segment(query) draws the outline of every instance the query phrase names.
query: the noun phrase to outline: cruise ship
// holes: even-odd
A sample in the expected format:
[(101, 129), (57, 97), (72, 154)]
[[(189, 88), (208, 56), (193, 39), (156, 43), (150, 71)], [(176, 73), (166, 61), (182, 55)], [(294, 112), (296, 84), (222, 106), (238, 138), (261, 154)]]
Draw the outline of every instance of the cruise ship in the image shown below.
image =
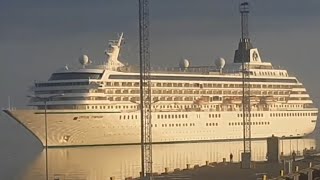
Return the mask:
[[(246, 66), (246, 71), (249, 75), (250, 100), (251, 138), (256, 139), (266, 138), (271, 136), (286, 137), (302, 137), (312, 132), (316, 125), (318, 111), (302, 83), (284, 69), (277, 68), (269, 62), (263, 61), (257, 48), (254, 48), (249, 38), (241, 38), (232, 62), (227, 63), (223, 58), (217, 58), (212, 65), (195, 67), (186, 59), (178, 60), (177, 67), (167, 68), (152, 68), (151, 77), (152, 101), (151, 105), (152, 121), (152, 143), (159, 143), (198, 142), (205, 141), (235, 140), (243, 138), (243, 86), (242, 65)], [(120, 51), (122, 46), (123, 34), (116, 40), (110, 41), (106, 52), (105, 65), (94, 65), (87, 55), (82, 55), (79, 59), (80, 64), (78, 68), (65, 67), (53, 73), (47, 81), (41, 82), (36, 81), (31, 89), (33, 93), (28, 104), (33, 109), (19, 110), (5, 110), (6, 113), (28, 130), (45, 146), (47, 137), (47, 143), (48, 147), (133, 144), (140, 144), (140, 95), (139, 82), (140, 76), (138, 66), (124, 64), (119, 58)], [(45, 132), (47, 127), (47, 136)]]
[[(192, 67), (187, 59), (180, 60), (178, 67), (168, 68), (153, 68), (151, 73), (152, 91), (152, 142), (157, 143), (188, 142), (201, 141), (229, 140), (241, 139), (243, 135), (242, 98), (242, 62), (239, 58), (244, 44), (248, 45), (245, 65), (249, 67), (250, 76), (251, 132), (251, 138), (266, 138), (272, 135), (283, 137), (301, 137), (313, 131), (315, 127), (318, 111), (302, 83), (284, 69), (276, 68), (269, 62), (263, 62), (257, 48), (253, 48), (250, 41), (240, 41), (239, 48), (235, 53), (234, 63), (226, 63), (223, 58), (217, 58), (214, 66)], [(5, 110), (6, 113), (26, 128), (45, 146), (45, 125), (44, 116), (46, 104), (48, 146), (69, 146), (131, 144), (136, 144), (140, 143), (139, 77), (139, 69), (135, 66), (125, 65), (118, 59), (122, 44), (123, 34), (118, 39), (110, 42), (106, 52), (106, 64), (97, 66), (90, 64), (89, 56), (83, 55), (78, 59), (82, 65), (75, 69), (66, 67), (53, 73), (47, 82), (36, 82), (32, 88), (34, 94), (28, 105), (36, 108), (25, 110)], [(40, 97), (50, 97), (46, 103)]]

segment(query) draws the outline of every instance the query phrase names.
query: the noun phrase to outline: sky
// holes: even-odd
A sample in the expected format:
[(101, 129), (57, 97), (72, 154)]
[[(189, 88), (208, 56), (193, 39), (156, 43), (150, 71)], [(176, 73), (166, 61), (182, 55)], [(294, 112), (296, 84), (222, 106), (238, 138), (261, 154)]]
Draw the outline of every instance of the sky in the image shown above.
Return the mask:
[[(80, 0), (57, 1), (41, 0), (2, 0), (0, 4), (0, 83), (0, 108), (7, 108), (9, 96), (12, 106), (19, 108), (25, 107), (27, 100), (26, 96), (32, 94), (30, 88), (35, 81), (47, 80), (50, 74), (66, 65), (70, 67), (79, 66), (78, 57), (82, 54), (87, 54), (95, 64), (102, 64), (105, 59), (104, 52), (109, 39), (115, 39), (120, 32), (124, 32), (125, 44), (122, 50), (121, 59), (125, 63), (138, 64), (138, 0), (94, 0), (90, 1)], [(150, 33), (151, 65), (156, 66), (176, 66), (181, 58), (188, 58), (192, 65), (213, 65), (216, 57), (224, 57), (228, 63), (233, 61), (234, 51), (237, 47), (240, 35), (240, 19), (238, 10), (239, 0), (150, 0)], [(305, 86), (315, 102), (320, 106), (320, 84), (318, 79), (320, 63), (319, 53), (320, 45), (320, 0), (302, 0), (250, 0), (249, 33), (254, 46), (259, 48), (262, 59), (288, 70), (289, 74), (297, 77)]]

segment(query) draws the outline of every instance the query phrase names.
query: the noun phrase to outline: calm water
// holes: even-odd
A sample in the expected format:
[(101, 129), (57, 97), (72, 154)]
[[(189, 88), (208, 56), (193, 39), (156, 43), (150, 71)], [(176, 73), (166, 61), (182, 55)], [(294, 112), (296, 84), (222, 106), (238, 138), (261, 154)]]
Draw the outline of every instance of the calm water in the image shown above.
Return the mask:
[[(62, 179), (79, 179), (93, 180), (108, 179), (113, 176), (119, 179), (130, 176), (138, 176), (140, 169), (140, 146), (109, 146), (107, 147), (60, 148), (50, 149), (48, 150), (49, 173), (51, 177), (58, 176)], [(0, 114), (0, 179), (11, 179), (24, 180), (45, 179), (45, 152), (35, 139), (24, 130), (15, 122), (9, 120), (4, 114)], [(170, 169), (179, 168), (185, 168), (187, 164), (205, 164), (205, 161), (216, 162), (220, 162), (224, 158), (228, 158), (230, 153), (233, 153), (235, 161), (239, 161), (240, 154), (243, 147), (241, 141), (228, 141), (224, 142), (196, 143), (155, 145), (154, 144), (153, 149), (154, 172), (163, 172), (166, 166)], [(289, 139), (280, 141), (280, 150), (287, 154), (294, 150), (302, 152), (303, 148), (319, 147), (320, 140), (316, 139), (318, 127), (313, 136), (309, 138), (299, 139)], [(253, 141), (252, 146), (252, 152), (253, 160), (265, 160), (266, 150), (266, 141)]]

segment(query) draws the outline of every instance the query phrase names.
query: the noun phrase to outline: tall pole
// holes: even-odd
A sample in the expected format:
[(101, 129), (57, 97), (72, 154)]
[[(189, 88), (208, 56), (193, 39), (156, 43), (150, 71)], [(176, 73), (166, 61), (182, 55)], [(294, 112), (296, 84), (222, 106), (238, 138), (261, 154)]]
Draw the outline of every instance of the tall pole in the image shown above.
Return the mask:
[(47, 100), (49, 99), (44, 98), (45, 111), (44, 116), (45, 114), (45, 152), (46, 150), (45, 156), (46, 166), (45, 164), (46, 174), (46, 180), (48, 180), (48, 145), (47, 140), (48, 142), (47, 126)]
[(140, 67), (140, 107), (141, 125), (141, 177), (143, 178), (145, 175), (145, 160), (144, 155), (145, 157), (144, 148), (144, 143), (145, 145), (144, 138), (144, 104), (143, 99), (144, 101), (143, 94), (144, 96), (143, 87), (143, 78), (144, 68), (143, 70), (144, 64), (142, 50), (143, 46), (142, 39), (143, 34), (142, 30), (143, 26), (142, 21), (143, 16), (142, 9), (141, 5), (142, 7), (143, 2), (140, 1), (142, 0), (139, 0), (139, 43)]
[(284, 139), (281, 139), (281, 143), (282, 147), (281, 150), (283, 154), (284, 152), (283, 147), (283, 143)]
[(49, 178), (48, 169), (48, 134), (47, 117), (47, 102), (52, 99), (58, 97), (64, 96), (64, 94), (56, 94), (48, 97), (44, 97), (33, 95), (26, 96), (35, 99), (37, 99), (42, 102), (44, 103), (44, 117), (45, 123), (44, 121), (45, 137), (45, 161), (46, 180), (50, 179)]
[(8, 109), (11, 110), (11, 99), (9, 95), (8, 98)]
[(250, 65), (250, 61), (248, 57), (249, 51), (250, 51), (249, 46), (250, 41), (249, 36), (248, 25), (249, 3), (245, 2), (240, 4), (241, 22), (241, 37), (239, 49), (241, 55), (242, 75), (242, 100), (243, 134), (243, 142), (244, 150), (242, 154), (242, 162), (241, 167), (244, 168), (251, 168), (251, 113), (250, 90), (250, 70), (249, 72)]
[(151, 80), (150, 69), (151, 69), (150, 65), (149, 36), (149, 0), (139, 0), (139, 45), (140, 67), (140, 104), (141, 126), (141, 177), (148, 180), (152, 179), (152, 134), (151, 129), (152, 131), (151, 116)]

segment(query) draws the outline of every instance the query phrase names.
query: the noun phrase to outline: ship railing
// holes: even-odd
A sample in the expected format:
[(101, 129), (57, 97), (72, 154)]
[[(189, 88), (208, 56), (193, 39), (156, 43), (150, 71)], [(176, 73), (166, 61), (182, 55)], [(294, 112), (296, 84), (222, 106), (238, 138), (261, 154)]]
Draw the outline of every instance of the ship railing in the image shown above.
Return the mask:
[[(167, 67), (159, 66), (150, 67), (152, 71), (165, 71), (165, 72), (169, 71), (173, 71), (192, 72), (220, 72), (221, 70), (215, 66), (200, 66), (182, 67)], [(222, 69), (222, 71), (223, 72), (241, 72), (241, 66), (236, 65), (234, 66), (230, 65), (232, 66), (227, 66), (227, 67)], [(119, 70), (134, 70), (138, 71), (139, 69), (139, 67), (134, 65), (130, 65), (126, 64), (125, 66), (119, 68)], [(275, 70), (283, 70), (285, 71), (282, 67), (278, 66), (272, 66), (269, 68), (263, 68), (255, 67), (251, 69), (256, 69)]]
[[(214, 75), (224, 74), (238, 76), (241, 74), (239, 74), (240, 70), (236, 69), (230, 70), (231, 69), (223, 70), (221, 73), (220, 70), (213, 66), (206, 66), (204, 67), (191, 67), (187, 68), (173, 67), (152, 67), (151, 69), (151, 73), (159, 73), (164, 74), (162, 73), (173, 74), (207, 74)], [(139, 72), (139, 68), (134, 66), (125, 66), (118, 69), (119, 72), (138, 73)]]

